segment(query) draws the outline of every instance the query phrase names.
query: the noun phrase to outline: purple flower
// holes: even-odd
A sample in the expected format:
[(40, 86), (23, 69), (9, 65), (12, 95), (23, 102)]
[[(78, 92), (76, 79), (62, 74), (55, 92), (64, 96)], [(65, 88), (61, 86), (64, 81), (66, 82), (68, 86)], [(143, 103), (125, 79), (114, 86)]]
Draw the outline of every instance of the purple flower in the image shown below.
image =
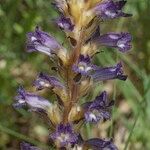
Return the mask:
[(91, 63), (90, 57), (87, 55), (88, 56), (80, 55), (79, 59), (77, 63), (78, 64), (73, 65), (72, 69), (73, 69), (74, 72), (79, 73), (83, 75), (88, 75), (89, 73), (93, 68), (94, 67)]
[(35, 32), (31, 32), (27, 34), (27, 48), (28, 52), (38, 51), (46, 54), (50, 56), (53, 54), (57, 54), (57, 52), (61, 49), (63, 49), (61, 45), (51, 36), (47, 33), (42, 31), (37, 27), (35, 30)]
[(55, 88), (53, 87), (63, 88), (64, 87), (59, 80), (59, 79), (53, 76), (50, 76), (46, 74), (42, 73), (40, 73), (37, 78), (34, 82), (34, 86), (35, 86), (37, 90), (42, 90), (44, 88)]
[(28, 143), (22, 142), (20, 145), (21, 150), (42, 150), (40, 148), (33, 146)]
[(53, 105), (47, 100), (43, 98), (32, 93), (27, 92), (22, 88), (24, 87), (19, 87), (18, 91), (18, 95), (15, 98), (17, 102), (14, 105), (15, 108), (22, 108), (20, 107), (25, 106), (27, 105), (31, 110), (35, 110), (35, 111), (40, 109), (41, 110), (45, 111)]
[(131, 42), (132, 38), (130, 34), (128, 33), (110, 33), (102, 35), (95, 39), (95, 41), (98, 45), (102, 45), (115, 48), (119, 49), (119, 51), (124, 52), (126, 52), (131, 49)]
[(96, 81), (103, 81), (107, 80), (114, 79), (126, 80), (127, 78), (127, 76), (125, 75), (123, 75), (122, 65), (121, 62), (116, 65), (112, 67), (101, 68), (97, 68), (92, 75), (93, 79)]
[(106, 120), (110, 119), (110, 113), (109, 111), (111, 107), (114, 103), (113, 101), (108, 102), (107, 95), (106, 91), (102, 92), (99, 96), (96, 97), (94, 101), (83, 104), (83, 107), (85, 111), (84, 117), (85, 115), (85, 120), (88, 122), (94, 122), (94, 123), (99, 121), (102, 120)]
[(84, 145), (87, 146), (87, 147), (92, 149), (93, 150), (118, 150), (118, 148), (113, 144), (112, 140), (107, 140), (96, 138), (92, 138), (94, 139), (90, 139), (86, 141), (85, 141)]
[(72, 31), (74, 28), (74, 26), (71, 21), (70, 18), (67, 18), (63, 16), (59, 17), (61, 18), (56, 19), (56, 23), (62, 30), (67, 31)]
[(98, 17), (99, 15), (102, 19), (106, 20), (107, 19), (112, 19), (120, 17), (128, 17), (132, 16), (131, 14), (127, 14), (123, 12), (122, 13), (122, 9), (126, 3), (126, 1), (122, 0), (115, 2), (112, 0), (104, 0), (103, 2), (98, 4), (94, 9), (95, 12)]
[(73, 131), (72, 127), (69, 123), (67, 124), (59, 124), (57, 127), (55, 132), (50, 135), (51, 139), (56, 143), (59, 144), (56, 146), (61, 147), (65, 147), (67, 146), (76, 144), (78, 140), (78, 135)]

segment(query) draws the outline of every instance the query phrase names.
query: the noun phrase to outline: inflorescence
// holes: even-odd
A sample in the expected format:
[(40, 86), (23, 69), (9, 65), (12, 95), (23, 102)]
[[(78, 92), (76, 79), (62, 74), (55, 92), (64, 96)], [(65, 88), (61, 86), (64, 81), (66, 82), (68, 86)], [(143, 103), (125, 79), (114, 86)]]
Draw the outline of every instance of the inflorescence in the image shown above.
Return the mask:
[[(90, 149), (95, 150), (117, 150), (117, 147), (113, 143), (112, 139), (101, 139), (97, 138), (87, 139), (83, 139), (79, 129), (85, 123), (96, 123), (108, 120), (111, 118), (111, 110), (115, 102), (108, 100), (108, 96), (106, 91), (103, 91), (93, 100), (83, 103), (80, 100), (88, 94), (94, 85), (102, 81), (115, 79), (126, 80), (127, 76), (123, 74), (122, 63), (120, 62), (113, 66), (105, 67), (100, 67), (92, 63), (93, 56), (97, 54), (100, 48), (104, 46), (114, 48), (124, 53), (131, 49), (131, 34), (122, 32), (117, 34), (113, 32), (101, 35), (100, 30), (100, 23), (109, 20), (121, 17), (129, 17), (131, 14), (124, 13), (122, 9), (127, 1), (123, 0), (115, 1), (111, 0), (55, 0), (52, 4), (58, 11), (61, 16), (53, 21), (61, 30), (65, 32), (70, 46), (69, 51), (53, 37), (47, 33), (42, 31), (39, 27), (36, 27), (35, 31), (27, 34), (27, 52), (41, 52), (49, 56), (55, 63), (55, 67), (56, 75), (54, 76), (44, 73), (39, 74), (33, 84), (33, 85), (37, 91), (45, 89), (51, 90), (56, 96), (55, 102), (50, 101), (31, 92), (26, 92), (24, 88), (21, 85), (18, 90), (18, 94), (15, 99), (16, 99), (15, 108), (27, 107), (32, 111), (43, 113), (48, 118), (52, 128), (49, 138), (54, 142), (50, 145), (54, 145), (56, 149), (77, 150), (86, 150)], [(37, 150), (40, 149), (27, 143), (21, 143), (21, 150)]]

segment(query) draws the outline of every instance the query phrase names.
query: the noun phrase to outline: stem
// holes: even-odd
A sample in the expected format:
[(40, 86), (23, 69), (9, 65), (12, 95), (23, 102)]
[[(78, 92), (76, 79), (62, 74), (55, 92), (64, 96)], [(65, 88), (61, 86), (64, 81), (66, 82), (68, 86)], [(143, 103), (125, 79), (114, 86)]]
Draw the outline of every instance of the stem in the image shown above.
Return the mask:
[[(115, 105), (112, 109), (112, 117), (110, 130), (109, 137), (111, 138), (113, 134), (113, 129), (114, 115), (114, 111), (115, 107), (114, 109)], [(116, 100), (116, 85), (117, 85), (115, 81), (114, 86), (113, 90), (114, 88), (113, 98), (115, 102)]]
[(129, 135), (126, 142), (124, 149), (125, 150), (127, 150), (130, 140), (132, 136), (133, 132), (138, 120), (140, 114), (139, 112), (134, 122)]
[[(111, 139), (113, 134), (113, 130), (114, 116), (115, 105), (116, 99), (116, 95), (117, 83), (118, 82), (114, 81), (113, 92), (114, 90), (113, 94), (114, 106), (112, 109), (112, 117), (110, 130), (109, 135), (109, 136)], [(118, 61), (118, 54), (117, 52), (116, 61)]]
[[(67, 86), (68, 101), (64, 104), (64, 111), (63, 118), (63, 122), (66, 123), (68, 122), (68, 117), (72, 107), (77, 101), (78, 95), (78, 87), (74, 81), (73, 78), (74, 78), (74, 74), (72, 70), (72, 65), (76, 63), (77, 62), (79, 58), (82, 45), (82, 40), (78, 40), (77, 44), (73, 51), (73, 52), (70, 57), (69, 63), (65, 70), (65, 71)], [(79, 39), (83, 39), (83, 31), (81, 31)]]
[[(134, 129), (136, 125), (141, 112), (143, 109), (140, 109), (138, 112), (137, 117), (136, 117), (132, 127), (130, 133), (128, 137), (125, 145), (124, 150), (127, 150), (129, 143), (133, 134)], [(148, 91), (148, 89), (146, 89), (144, 93), (144, 96), (140, 103), (140, 106), (144, 106), (143, 105), (146, 101), (146, 95)]]

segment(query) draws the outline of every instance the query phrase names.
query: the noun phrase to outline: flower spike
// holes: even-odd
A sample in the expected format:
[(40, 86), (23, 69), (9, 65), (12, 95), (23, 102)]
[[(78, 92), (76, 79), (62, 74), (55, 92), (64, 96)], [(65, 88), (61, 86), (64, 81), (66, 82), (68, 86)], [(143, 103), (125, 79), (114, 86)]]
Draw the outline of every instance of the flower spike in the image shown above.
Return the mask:
[[(93, 62), (93, 57), (100, 52), (99, 49), (104, 46), (111, 48), (115, 48), (124, 53), (129, 51), (132, 47), (131, 44), (132, 38), (130, 34), (125, 32), (118, 33), (110, 32), (101, 35), (101, 22), (122, 17), (128, 17), (132, 15), (124, 12), (123, 9), (126, 3), (126, 0), (53, 0), (52, 4), (58, 11), (60, 16), (56, 19), (53, 19), (56, 26), (63, 30), (68, 41), (65, 45), (70, 44), (68, 50), (64, 47), (52, 36), (45, 32), (44, 32), (37, 27), (34, 32), (27, 33), (27, 48), (28, 52), (40, 52), (49, 56), (54, 64), (51, 68), (55, 69), (57, 67), (57, 74), (52, 76), (46, 73), (40, 73), (33, 84), (37, 91), (44, 89), (48, 89), (41, 92), (44, 92), (50, 89), (51, 98), (53, 103), (42, 97), (30, 92), (26, 92), (23, 87), (19, 87), (14, 107), (19, 108), (26, 106), (32, 110), (44, 114), (49, 121), (51, 126), (50, 137), (51, 143), (55, 149), (68, 150), (85, 150), (89, 149), (96, 150), (118, 150), (111, 140), (102, 139), (98, 137), (91, 139), (84, 139), (80, 129), (84, 123), (101, 123), (99, 122), (110, 120), (111, 116), (111, 111), (114, 104), (113, 100), (109, 101), (108, 96), (106, 91), (101, 92), (93, 101), (80, 102), (83, 98), (88, 99), (88, 94), (92, 92), (97, 84), (97, 83), (109, 80), (117, 79), (125, 81), (127, 78), (123, 71), (122, 63), (120, 62), (113, 66), (108, 67), (98, 66), (92, 63)], [(21, 143), (21, 150), (41, 150), (27, 143)]]

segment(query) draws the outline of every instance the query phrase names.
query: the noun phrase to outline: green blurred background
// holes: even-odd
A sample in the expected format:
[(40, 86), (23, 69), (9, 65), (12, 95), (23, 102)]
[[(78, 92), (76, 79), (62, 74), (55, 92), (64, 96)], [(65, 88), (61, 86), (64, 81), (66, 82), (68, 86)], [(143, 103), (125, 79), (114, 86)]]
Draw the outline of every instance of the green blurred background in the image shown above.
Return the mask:
[[(25, 110), (14, 110), (12, 106), (18, 85), (23, 84), (26, 89), (32, 90), (31, 84), (39, 71), (49, 71), (51, 63), (47, 56), (41, 54), (35, 53), (30, 54), (25, 52), (25, 45), (26, 33), (33, 30), (36, 25), (40, 25), (43, 30), (50, 32), (54, 36), (62, 43), (64, 43), (65, 38), (63, 33), (52, 24), (52, 19), (57, 17), (58, 15), (52, 7), (50, 0), (0, 0), (0, 150), (18, 150), (20, 141), (27, 141), (40, 146), (46, 145), (48, 142), (48, 126), (39, 116), (30, 113)], [(114, 64), (121, 59), (124, 63), (124, 68), (126, 73), (129, 76), (127, 82), (119, 81), (110, 81), (103, 84), (95, 90), (93, 97), (95, 96), (99, 89), (106, 89), (111, 97), (115, 98), (116, 102), (116, 106), (113, 112), (113, 120), (99, 125), (87, 125), (85, 129), (82, 131), (84, 137), (103, 137), (113, 136), (115, 142), (121, 150), (125, 149), (125, 147), (130, 150), (150, 150), (150, 141), (149, 143), (150, 135), (150, 15), (150, 0), (129, 0), (124, 10), (133, 14), (133, 18), (124, 19), (124, 18), (115, 20), (110, 22), (103, 23), (101, 27), (102, 33), (113, 31), (129, 31), (133, 36), (133, 49), (127, 54), (122, 54), (112, 49), (103, 49), (104, 51), (96, 56), (95, 63), (100, 64), (104, 66)], [(49, 97), (48, 93), (41, 93), (48, 97)]]

